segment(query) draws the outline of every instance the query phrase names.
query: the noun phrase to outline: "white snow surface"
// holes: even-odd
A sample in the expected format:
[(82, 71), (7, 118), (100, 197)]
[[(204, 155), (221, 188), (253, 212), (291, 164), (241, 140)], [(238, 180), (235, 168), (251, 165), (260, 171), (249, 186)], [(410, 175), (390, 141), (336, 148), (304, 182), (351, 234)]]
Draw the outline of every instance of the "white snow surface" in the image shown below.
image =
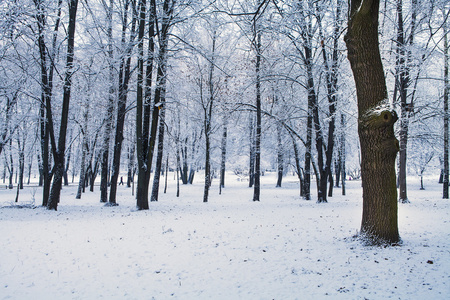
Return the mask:
[[(14, 207), (15, 190), (0, 189), (0, 299), (388, 299), (450, 299), (450, 201), (442, 199), (442, 185), (437, 184), (437, 175), (425, 180), (426, 191), (420, 191), (418, 178), (409, 178), (409, 204), (399, 204), (399, 229), (403, 244), (395, 247), (368, 247), (352, 237), (359, 231), (362, 212), (361, 181), (347, 181), (347, 196), (342, 196), (340, 189), (334, 189), (334, 195), (326, 205), (300, 199), (297, 180), (292, 176), (284, 177), (282, 188), (275, 188), (276, 178), (272, 172), (262, 178), (261, 202), (251, 202), (253, 191), (247, 183), (228, 173), (222, 195), (218, 195), (218, 179), (214, 180), (208, 204), (202, 202), (202, 176), (197, 174), (198, 181), (191, 185), (181, 186), (181, 197), (176, 197), (175, 180), (170, 172), (168, 192), (163, 194), (164, 180), (161, 180), (160, 200), (150, 204), (149, 211), (136, 211), (131, 189), (122, 185), (118, 187), (118, 207), (104, 207), (99, 201), (98, 185), (94, 193), (87, 191), (79, 201), (75, 199), (77, 183), (64, 188), (58, 211), (49, 211), (39, 205), (35, 209)], [(19, 196), (19, 204), (26, 204), (35, 196), (37, 205), (41, 200), (41, 188), (26, 186)]]

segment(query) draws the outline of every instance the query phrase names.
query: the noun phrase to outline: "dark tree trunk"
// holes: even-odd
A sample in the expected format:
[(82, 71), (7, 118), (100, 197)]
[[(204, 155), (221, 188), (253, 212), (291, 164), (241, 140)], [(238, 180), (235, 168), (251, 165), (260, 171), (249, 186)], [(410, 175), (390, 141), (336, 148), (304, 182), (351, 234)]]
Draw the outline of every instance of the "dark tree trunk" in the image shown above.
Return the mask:
[(80, 175), (78, 188), (76, 196), (76, 199), (81, 199), (81, 195), (85, 188), (86, 170), (86, 161), (87, 143), (87, 138), (85, 133), (83, 136), (82, 149), (82, 153), (80, 169)]
[(114, 102), (115, 98), (114, 69), (113, 35), (112, 30), (112, 20), (114, 1), (110, 0), (108, 8), (104, 2), (104, 7), (106, 11), (106, 14), (108, 46), (107, 51), (108, 57), (109, 79), (108, 77), (109, 85), (108, 102), (106, 110), (105, 123), (105, 128), (103, 140), (101, 164), (100, 202), (105, 203), (108, 201), (108, 177), (109, 163), (110, 141), (113, 124)]
[(27, 185), (31, 184), (30, 183), (31, 177), (32, 166), (33, 156), (31, 153), (30, 157), (30, 160), (28, 164), (28, 174)]
[(128, 28), (128, 9), (130, 4), (129, 0), (125, 1), (124, 13), (122, 23), (122, 35), (121, 40), (122, 48), (126, 49), (121, 60), (119, 70), (119, 84), (117, 108), (116, 119), (116, 127), (113, 151), (113, 157), (111, 169), (111, 181), (108, 205), (113, 206), (117, 205), (116, 198), (118, 180), (120, 172), (120, 165), (123, 136), (123, 130), (125, 118), (127, 98), (128, 88), (131, 72), (131, 54), (135, 38), (136, 26), (136, 20), (135, 7), (131, 7), (132, 15), (132, 26), (128, 44), (126, 44), (126, 32)]
[(304, 177), (302, 174), (302, 169), (300, 165), (299, 153), (297, 144), (294, 139), (292, 136), (292, 138), (294, 153), (295, 160), (296, 166), (296, 172), (299, 180), (300, 190), (300, 197), (304, 197), (305, 192), (304, 189), (305, 184), (304, 183)]
[(62, 178), (64, 171), (64, 159), (66, 144), (66, 135), (68, 123), (69, 105), (71, 92), (73, 68), (74, 52), (74, 47), (75, 29), (78, 0), (70, 0), (69, 5), (69, 13), (68, 36), (67, 40), (68, 42), (67, 50), (66, 69), (63, 92), (63, 98), (61, 120), (59, 131), (58, 147), (57, 150), (53, 150), (54, 154), (55, 170), (53, 182), (47, 207), (50, 210), (57, 210), (58, 202), (59, 204), (62, 184)]
[[(145, 210), (149, 208), (148, 199), (149, 184), (152, 160), (153, 156), (153, 148), (148, 152), (149, 142), (157, 140), (156, 139), (155, 135), (149, 136), (150, 121), (147, 119), (150, 117), (149, 110), (149, 99), (144, 102), (144, 89), (145, 85), (144, 76), (144, 36), (146, 12), (146, 0), (139, 0), (138, 8), (139, 20), (138, 41), (137, 39), (138, 53), (137, 93), (136, 100), (137, 107), (136, 114), (137, 157), (138, 163), (137, 206), (138, 210)], [(153, 45), (153, 36), (149, 39), (150, 47)], [(148, 158), (148, 153), (151, 152), (151, 159)], [(152, 64), (153, 60), (149, 60), (148, 65)], [(154, 107), (153, 112), (157, 111), (156, 107)], [(156, 131), (157, 122), (155, 125), (155, 133)], [(153, 22), (151, 25), (153, 29)], [(152, 125), (154, 123), (152, 119)]]
[(400, 106), (401, 110), (400, 121), (399, 143), (400, 147), (399, 152), (399, 172), (398, 176), (399, 190), (399, 202), (404, 203), (409, 203), (407, 195), (406, 169), (407, 161), (407, 146), (408, 138), (409, 120), (412, 110), (413, 104), (413, 100), (411, 97), (411, 102), (407, 104), (408, 92), (408, 88), (411, 83), (410, 74), (410, 69), (411, 51), (407, 51), (407, 47), (413, 45), (415, 30), (416, 18), (417, 0), (412, 0), (411, 32), (407, 42), (405, 35), (402, 7), (402, 0), (397, 0), (397, 41), (396, 45), (397, 49), (396, 68), (396, 76), (394, 94), (394, 103), (397, 103), (397, 91), (400, 95)]
[(340, 140), (339, 155), (339, 160), (341, 176), (342, 184), (341, 182), (342, 190), (342, 195), (346, 194), (345, 188), (346, 174), (346, 168), (345, 164), (346, 160), (346, 150), (345, 131), (346, 125), (345, 116), (342, 112), (341, 114), (341, 131), (339, 139)]
[(444, 60), (444, 108), (444, 148), (443, 171), (443, 199), (449, 199), (449, 113), (448, 109), (449, 105), (448, 103), (450, 90), (449, 75), (449, 49), (448, 38), (447, 25), (448, 19), (444, 23), (444, 55), (445, 53)]
[[(68, 172), (70, 164), (71, 157), (72, 151), (72, 146), (70, 143), (68, 153), (66, 158), (65, 159), (65, 165), (63, 177), (64, 181), (64, 186), (68, 186), (69, 185), (68, 178)], [(71, 131), (69, 140), (73, 139), (72, 138), (72, 133)]]
[(180, 130), (181, 132), (179, 109), (178, 112), (178, 121), (177, 126), (178, 124), (177, 132), (177, 136), (175, 141), (176, 151), (176, 178), (177, 186), (176, 197), (179, 197), (180, 193), (180, 174), (181, 169), (180, 150)]
[(25, 153), (24, 155), (25, 147), (25, 137), (23, 140), (23, 144), (20, 140), (20, 133), (17, 140), (18, 144), (19, 160), (19, 171), (18, 169), (19, 174), (18, 189), (23, 189), (24, 174), (25, 160)]
[(348, 27), (348, 31), (345, 37), (348, 50), (348, 56), (355, 80), (358, 104), (358, 130), (361, 147), (361, 166), (363, 197), (363, 212), (361, 228), (361, 237), (369, 244), (395, 244), (400, 242), (397, 218), (397, 196), (395, 166), (395, 161), (399, 146), (394, 134), (394, 123), (398, 119), (394, 111), (388, 107), (387, 91), (378, 42), (378, 26), (379, 0), (351, 0)]
[(38, 164), (39, 176), (38, 186), (40, 187), (43, 186), (43, 165), (41, 157), (39, 153), (37, 155)]
[(169, 162), (169, 155), (168, 153), (166, 157), (165, 168), (165, 181), (164, 190), (164, 194), (166, 194), (167, 190), (168, 182)]
[(96, 178), (98, 174), (98, 170), (100, 163), (99, 159), (101, 158), (97, 156), (96, 156), (93, 162), (94, 167), (92, 169), (92, 161), (90, 170), (91, 169), (89, 181), (90, 183), (90, 192), (94, 192), (94, 187)]
[(256, 54), (256, 124), (255, 147), (255, 167), (254, 190), (253, 201), (260, 201), (260, 187), (261, 165), (261, 119), (262, 115), (261, 108), (261, 81), (260, 77), (261, 61), (261, 32), (256, 33), (256, 42), (255, 46)]
[(56, 50), (56, 45), (60, 20), (62, 0), (58, 0), (58, 10), (53, 32), (52, 48), (52, 52), (49, 56), (47, 44), (45, 43), (46, 17), (43, 0), (34, 0), (35, 5), (38, 12), (36, 17), (38, 25), (38, 43), (40, 58), (40, 64), (41, 86), (42, 90), (41, 97), (41, 103), (39, 111), (40, 123), (40, 130), (42, 161), (43, 198), (42, 205), (47, 206), (50, 193), (51, 180), (53, 174), (50, 168), (50, 151), (49, 146), (51, 141), (52, 149), (56, 149), (56, 143), (53, 128), (53, 121), (51, 109), (51, 103), (53, 83), (53, 78), (54, 64), (46, 62), (50, 59), (50, 61), (54, 61)]
[(277, 150), (277, 166), (278, 164), (277, 171), (277, 182), (276, 187), (281, 187), (282, 183), (283, 174), (284, 168), (283, 170), (284, 165), (283, 152), (283, 146), (281, 133), (282, 127), (281, 129), (281, 124), (277, 123), (277, 143), (278, 141)]
[(12, 152), (12, 139), (10, 139), (9, 142), (9, 164), (8, 168), (9, 172), (9, 182), (8, 187), (9, 189), (13, 189), (13, 184), (14, 168), (14, 164)]
[[(205, 130), (205, 147), (206, 147), (205, 152), (205, 180), (204, 187), (203, 202), (208, 202), (209, 189), (211, 184), (211, 174), (210, 153), (210, 139), (209, 134), (208, 132), (207, 134)], [(207, 129), (208, 131), (209, 132), (209, 129)]]
[(219, 194), (221, 194), (221, 189), (225, 187), (225, 181), (226, 161), (226, 155), (227, 135), (227, 127), (228, 119), (226, 116), (224, 119), (222, 135), (221, 144), (221, 160), (220, 175), (220, 179)]
[(311, 41), (305, 40), (304, 50), (305, 54), (305, 60), (307, 72), (308, 103), (308, 112), (311, 111), (312, 117), (312, 121), (314, 125), (315, 132), (316, 152), (317, 150), (318, 169), (315, 173), (316, 175), (318, 196), (317, 201), (318, 203), (327, 202), (326, 196), (327, 184), (327, 176), (322, 176), (326, 173), (321, 171), (324, 170), (323, 147), (323, 137), (320, 122), (319, 116), (317, 95), (316, 94), (312, 66), (313, 68), (313, 62)]
[(212, 44), (208, 81), (209, 97), (205, 104), (202, 98), (202, 102), (204, 111), (204, 121), (205, 143), (205, 178), (204, 191), (203, 202), (208, 202), (209, 188), (210, 190), (212, 176), (211, 171), (211, 146), (210, 146), (212, 114), (213, 110), (215, 97), (214, 80), (214, 76), (216, 41), (217, 36), (216, 33), (216, 29), (213, 29)]
[(308, 105), (307, 122), (307, 126), (306, 130), (307, 134), (305, 146), (305, 150), (304, 171), (304, 192), (303, 196), (305, 200), (311, 200), (310, 188), (311, 182), (311, 167), (312, 145), (312, 122), (313, 118), (312, 113), (312, 105), (308, 97)]
[[(129, 145), (128, 154), (128, 161), (127, 180), (127, 187), (131, 187), (131, 184), (133, 181), (134, 180), (133, 175), (135, 167), (135, 160), (134, 162), (135, 156), (135, 143), (134, 141)], [(132, 136), (136, 136), (134, 135), (132, 134)]]
[[(139, 172), (138, 170), (137, 205), (138, 210), (146, 210), (149, 208), (148, 197), (149, 183), (157, 130), (159, 119), (159, 113), (165, 103), (166, 81), (168, 34), (173, 11), (173, 5), (170, 5), (171, 0), (165, 0), (163, 4), (162, 20), (160, 30), (158, 33), (160, 39), (159, 44), (158, 63), (155, 93), (152, 112), (151, 125), (150, 124), (150, 107), (143, 107), (142, 99), (143, 77), (143, 37), (145, 21), (145, 0), (140, 0), (140, 14), (138, 46), (139, 57), (138, 62), (138, 80), (136, 124), (137, 140), (137, 153)], [(153, 68), (151, 56), (153, 57), (153, 40), (155, 35), (154, 30), (156, 19), (156, 2), (153, 0), (151, 2), (149, 29), (150, 42), (149, 45), (149, 58), (147, 63), (146, 82), (147, 91), (150, 89), (152, 69)], [(150, 105), (151, 101), (146, 101), (146, 106)], [(144, 108), (144, 115), (141, 113)]]
[(162, 170), (162, 165), (164, 146), (165, 124), (165, 107), (161, 108), (158, 133), (158, 143), (156, 160), (154, 173), (153, 184), (152, 188), (151, 201), (158, 201), (160, 183), (160, 179)]
[(249, 163), (249, 173), (248, 171), (249, 179), (249, 188), (253, 187), (254, 182), (255, 166), (255, 129), (253, 124), (254, 120), (254, 119), (253, 115), (249, 115), (249, 139), (250, 145), (249, 143), (250, 148)]
[(330, 65), (328, 56), (324, 42), (322, 42), (322, 52), (326, 74), (327, 92), (329, 114), (328, 137), (327, 146), (325, 152), (325, 163), (320, 170), (321, 174), (321, 186), (324, 203), (326, 200), (326, 194), (327, 190), (326, 186), (328, 181), (330, 184), (328, 195), (330, 197), (332, 196), (333, 188), (333, 180), (331, 167), (333, 159), (335, 131), (335, 118), (338, 89), (339, 56), (339, 39), (342, 25), (341, 16), (342, 1), (338, 1), (336, 7), (335, 22), (333, 36), (333, 44), (331, 56), (331, 67)]

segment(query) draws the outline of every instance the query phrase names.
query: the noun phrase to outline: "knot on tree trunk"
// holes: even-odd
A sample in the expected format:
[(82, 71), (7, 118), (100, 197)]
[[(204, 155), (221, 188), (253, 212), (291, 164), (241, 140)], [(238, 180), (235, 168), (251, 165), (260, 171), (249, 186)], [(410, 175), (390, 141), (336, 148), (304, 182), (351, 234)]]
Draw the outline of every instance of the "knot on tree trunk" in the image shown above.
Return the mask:
[(383, 108), (378, 108), (370, 110), (361, 116), (359, 122), (359, 131), (360, 135), (369, 145), (368, 151), (382, 152), (387, 156), (395, 158), (399, 149), (399, 142), (395, 136), (394, 129), (394, 124), (398, 119), (396, 112), (385, 107)]
[(398, 119), (397, 113), (393, 110), (381, 108), (382, 109), (376, 109), (370, 110), (364, 114), (360, 118), (360, 125), (364, 127), (379, 128), (392, 126)]

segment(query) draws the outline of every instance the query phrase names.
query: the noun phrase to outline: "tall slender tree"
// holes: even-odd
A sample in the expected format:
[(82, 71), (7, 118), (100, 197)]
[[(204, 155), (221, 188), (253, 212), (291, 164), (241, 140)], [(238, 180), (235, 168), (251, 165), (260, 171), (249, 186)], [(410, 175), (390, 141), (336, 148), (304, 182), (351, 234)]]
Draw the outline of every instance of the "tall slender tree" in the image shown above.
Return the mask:
[(444, 38), (444, 94), (443, 98), (444, 102), (444, 157), (443, 164), (444, 162), (443, 173), (443, 199), (449, 199), (449, 102), (450, 85), (449, 74), (449, 59), (450, 51), (449, 53), (448, 30), (448, 25), (447, 27), (448, 18), (443, 22)]
[(113, 38), (113, 30), (112, 25), (114, 0), (110, 0), (108, 5), (103, 1), (104, 9), (106, 10), (107, 32), (107, 44), (108, 66), (109, 71), (108, 76), (109, 86), (108, 99), (105, 120), (105, 126), (103, 139), (101, 163), (100, 202), (106, 203), (108, 200), (108, 178), (110, 145), (111, 135), (113, 124), (113, 119), (115, 99), (115, 85), (114, 81), (115, 75), (114, 57)]
[(66, 136), (68, 123), (69, 107), (72, 83), (72, 77), (74, 70), (73, 66), (74, 56), (75, 33), (76, 17), (78, 4), (78, 0), (70, 0), (69, 5), (69, 18), (67, 42), (66, 72), (64, 81), (62, 110), (57, 149), (53, 149), (54, 160), (55, 164), (55, 172), (47, 208), (50, 210), (57, 210), (57, 207), (60, 200), (60, 195), (62, 184), (62, 179), (64, 171), (64, 161), (66, 145)]
[[(122, 22), (121, 45), (123, 51), (120, 62), (119, 72), (118, 96), (116, 118), (116, 126), (113, 153), (113, 159), (111, 169), (111, 180), (109, 200), (107, 205), (113, 206), (117, 205), (116, 199), (117, 187), (120, 170), (120, 165), (123, 137), (123, 131), (125, 120), (126, 107), (129, 83), (131, 74), (131, 54), (135, 46), (136, 32), (136, 22), (137, 18), (136, 13), (136, 4), (135, 0), (126, 0), (124, 4)], [(132, 16), (131, 29), (129, 29), (128, 13), (131, 9)], [(126, 41), (126, 34), (129, 31), (129, 42)]]
[[(149, 209), (148, 196), (148, 190), (152, 163), (160, 110), (164, 106), (165, 100), (167, 76), (166, 75), (168, 57), (168, 46), (169, 34), (175, 3), (173, 0), (164, 0), (162, 7), (161, 27), (157, 26), (156, 3), (152, 0), (151, 2), (150, 17), (152, 21), (149, 22), (150, 36), (153, 25), (157, 29), (153, 35), (157, 35), (159, 48), (157, 56), (157, 61), (158, 65), (155, 91), (153, 104), (149, 98), (146, 104), (150, 107), (143, 109), (142, 89), (143, 79), (143, 61), (138, 63), (138, 85), (137, 98), (136, 127), (137, 145), (136, 149), (138, 165), (138, 176), (136, 200), (138, 210), (145, 210)], [(140, 8), (141, 16), (139, 21), (144, 22), (145, 14), (145, 5)], [(139, 28), (140, 34), (143, 38), (143, 32)], [(141, 58), (143, 55), (143, 51), (139, 50)], [(147, 78), (152, 73), (147, 71)], [(150, 108), (151, 110), (151, 125), (150, 122)], [(154, 37), (152, 36), (150, 43)]]

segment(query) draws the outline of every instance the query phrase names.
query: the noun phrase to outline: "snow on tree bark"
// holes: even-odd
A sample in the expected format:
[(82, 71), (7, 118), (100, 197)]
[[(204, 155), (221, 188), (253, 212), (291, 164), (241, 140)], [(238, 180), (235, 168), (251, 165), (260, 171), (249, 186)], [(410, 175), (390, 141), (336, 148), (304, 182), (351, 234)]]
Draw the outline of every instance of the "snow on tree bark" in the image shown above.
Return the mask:
[(361, 236), (369, 244), (395, 244), (400, 242), (397, 218), (397, 196), (395, 166), (395, 161), (399, 146), (394, 134), (394, 124), (398, 119), (395, 111), (391, 110), (387, 104), (387, 91), (378, 42), (378, 26), (379, 0), (351, 0), (350, 5), (350, 11), (348, 23), (348, 31), (345, 38), (348, 50), (348, 57), (353, 72), (356, 88), (358, 104), (358, 130), (361, 147), (361, 167), (363, 194), (363, 212), (361, 228)]

